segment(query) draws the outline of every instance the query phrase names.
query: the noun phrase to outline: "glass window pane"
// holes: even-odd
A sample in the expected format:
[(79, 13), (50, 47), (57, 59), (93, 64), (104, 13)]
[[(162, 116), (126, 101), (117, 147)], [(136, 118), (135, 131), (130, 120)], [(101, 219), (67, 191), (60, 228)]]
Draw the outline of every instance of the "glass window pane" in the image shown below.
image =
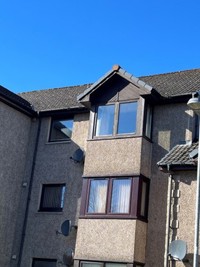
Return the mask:
[(84, 267), (101, 267), (102, 265), (102, 263), (90, 262), (85, 262), (87, 263), (82, 263), (81, 266)]
[(70, 119), (66, 120), (54, 120), (52, 121), (52, 125), (50, 137), (50, 141), (58, 141), (69, 140), (70, 137), (71, 139), (73, 124), (73, 119)]
[(115, 179), (117, 180), (113, 180), (112, 192), (111, 205), (111, 213), (129, 213), (130, 202), (131, 184), (131, 179)]
[(96, 131), (96, 136), (107, 135), (112, 135), (113, 133), (114, 118), (114, 114), (115, 106), (113, 105), (108, 105), (106, 106), (100, 106), (99, 105), (97, 114)]
[(49, 185), (43, 185), (42, 192), (42, 196), (41, 200), (40, 209), (42, 211), (62, 211), (64, 202), (65, 186), (65, 185), (52, 185), (47, 184)]
[(127, 267), (127, 264), (117, 263), (107, 263), (106, 262), (105, 267)]
[(32, 267), (56, 267), (57, 263), (57, 260), (53, 260), (39, 259), (33, 259), (33, 262)]
[(141, 200), (140, 215), (142, 216), (146, 216), (146, 202), (147, 188), (147, 184), (146, 182), (142, 182), (142, 191)]
[(106, 203), (107, 189), (108, 181), (106, 180), (92, 180), (90, 184), (89, 200), (88, 207), (88, 213), (105, 213), (106, 209)]
[(118, 128), (117, 132), (118, 134), (135, 133), (136, 131), (136, 127), (137, 109), (137, 102), (132, 102), (134, 103), (121, 103), (119, 107), (119, 113), (118, 124)]
[(146, 112), (146, 122), (145, 135), (150, 138), (151, 138), (151, 134), (152, 118), (152, 107), (149, 105), (147, 105)]

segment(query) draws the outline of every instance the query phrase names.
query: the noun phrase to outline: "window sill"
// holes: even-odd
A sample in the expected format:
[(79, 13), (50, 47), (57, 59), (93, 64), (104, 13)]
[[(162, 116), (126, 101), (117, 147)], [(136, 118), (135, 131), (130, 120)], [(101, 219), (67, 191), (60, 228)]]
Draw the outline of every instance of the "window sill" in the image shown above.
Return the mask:
[(42, 214), (45, 215), (43, 214), (54, 215), (63, 215), (63, 211), (58, 212), (60, 211), (38, 211), (34, 213), (37, 214)]
[(46, 145), (50, 145), (61, 144), (67, 144), (71, 143), (71, 139), (69, 140), (67, 140), (63, 141), (65, 140), (61, 141), (50, 141), (46, 142)]
[(129, 220), (127, 219), (133, 220), (137, 220), (142, 221), (147, 223), (148, 221), (148, 219), (140, 217), (139, 215), (138, 217), (131, 215), (123, 215), (125, 214), (121, 215), (117, 214), (118, 215), (105, 215), (107, 214), (103, 215), (102, 214), (100, 215), (85, 215), (85, 216), (83, 215), (79, 216), (79, 219), (101, 219), (99, 220), (104, 219), (102, 220), (107, 219), (120, 219), (125, 220), (123, 219)]
[(119, 136), (106, 136), (96, 137), (90, 138), (86, 141), (92, 141), (107, 140), (121, 139), (134, 138), (132, 139), (137, 138), (141, 138), (145, 136), (139, 135), (121, 135)]

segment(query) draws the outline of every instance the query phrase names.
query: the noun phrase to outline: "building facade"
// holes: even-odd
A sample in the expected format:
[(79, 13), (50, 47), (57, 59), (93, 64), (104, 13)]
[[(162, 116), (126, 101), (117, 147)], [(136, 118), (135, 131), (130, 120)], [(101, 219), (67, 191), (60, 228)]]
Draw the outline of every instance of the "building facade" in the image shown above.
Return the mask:
[[(144, 267), (192, 266), (193, 254), (197, 159), (189, 157), (198, 146), (197, 118), (187, 104), (193, 93), (200, 90), (200, 69), (149, 76), (137, 78), (116, 65), (95, 83), (78, 86), (28, 92), (17, 95), (0, 86), (1, 132), (1, 150), (2, 154), (0, 178), (1, 182), (0, 193), (0, 213), (1, 217), (0, 232), (0, 267), (56, 267), (60, 266), (93, 267)], [(188, 245), (183, 259), (176, 259), (170, 255), (170, 246), (174, 240), (182, 240)]]

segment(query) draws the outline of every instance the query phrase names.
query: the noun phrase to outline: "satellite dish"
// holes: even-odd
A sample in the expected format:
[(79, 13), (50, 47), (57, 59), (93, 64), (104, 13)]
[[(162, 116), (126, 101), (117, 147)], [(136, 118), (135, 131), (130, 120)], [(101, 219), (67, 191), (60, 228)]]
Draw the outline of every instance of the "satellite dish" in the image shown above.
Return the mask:
[(73, 154), (73, 156), (69, 158), (71, 159), (76, 163), (78, 163), (83, 162), (84, 158), (84, 151), (82, 149), (78, 148)]
[(185, 241), (181, 240), (175, 240), (171, 242), (169, 246), (169, 250), (168, 255), (169, 255), (175, 260), (182, 260), (185, 256), (187, 252), (187, 245)]
[(63, 255), (63, 263), (67, 266), (71, 266), (73, 263), (74, 256), (74, 252), (73, 249), (70, 248), (68, 249), (67, 250)]
[(66, 220), (62, 223), (61, 228), (61, 232), (64, 236), (68, 236), (71, 230), (71, 221), (70, 220)]

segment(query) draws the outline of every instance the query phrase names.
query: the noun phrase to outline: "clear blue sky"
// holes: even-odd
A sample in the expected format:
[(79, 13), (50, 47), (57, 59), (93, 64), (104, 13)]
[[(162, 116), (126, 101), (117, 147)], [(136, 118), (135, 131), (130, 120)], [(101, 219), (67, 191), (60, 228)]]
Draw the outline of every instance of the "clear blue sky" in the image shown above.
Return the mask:
[(189, 69), (200, 68), (200, 0), (194, 0), (97, 0), (4, 0), (0, 0), (0, 84), (14, 92), (18, 92), (82, 84), (93, 82), (110, 70), (113, 64), (117, 64), (136, 76), (155, 74)]

